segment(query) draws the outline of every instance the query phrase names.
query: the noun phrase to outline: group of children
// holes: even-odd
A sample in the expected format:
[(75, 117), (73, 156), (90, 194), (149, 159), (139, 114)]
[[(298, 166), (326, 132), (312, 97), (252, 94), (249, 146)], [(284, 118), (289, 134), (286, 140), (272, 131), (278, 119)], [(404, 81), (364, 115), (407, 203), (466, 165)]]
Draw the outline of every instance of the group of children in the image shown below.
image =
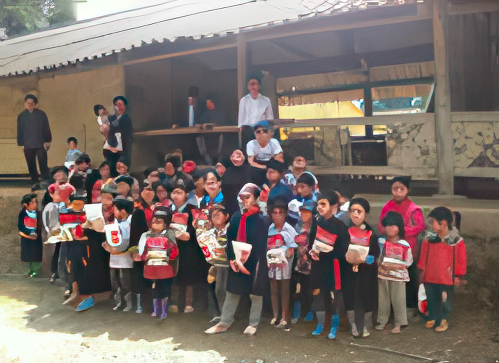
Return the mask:
[[(254, 125), (255, 137), (247, 146), (248, 163), (240, 150), (234, 151), (229, 161), (204, 170), (189, 160), (183, 163), (181, 151), (166, 155), (164, 168), (147, 168), (141, 183), (128, 173), (129, 162), (123, 157), (117, 160), (115, 171), (107, 162), (92, 170), (89, 156), (83, 153), (75, 159), (70, 171), (64, 167), (53, 168), (54, 183), (49, 186), (40, 213), (36, 194), (24, 195), (18, 224), (21, 237), (21, 260), (30, 263), (28, 277), (36, 276), (42, 258), (43, 242), (56, 244), (52, 267), (51, 283), (64, 274), (66, 304), (76, 304), (76, 311), (84, 311), (95, 305), (94, 294), (112, 290), (114, 299), (113, 310), (132, 311), (135, 299), (135, 312), (141, 313), (145, 285), (152, 288), (152, 316), (165, 320), (168, 311), (177, 313), (180, 300), (185, 301), (183, 313), (193, 312), (194, 300), (205, 293), (215, 325), (205, 332), (211, 334), (225, 332), (232, 323), (240, 296), (249, 295), (252, 303), (247, 334), (254, 335), (260, 320), (264, 295), (269, 293), (272, 307), (271, 325), (288, 330), (302, 318), (307, 321), (317, 318), (317, 325), (312, 335), (321, 335), (328, 325), (328, 339), (335, 339), (341, 316), (347, 317), (353, 337), (369, 337), (374, 317), (377, 331), (386, 328), (393, 308), (393, 333), (399, 333), (411, 317), (427, 313), (426, 326), (440, 332), (446, 330), (455, 286), (463, 284), (466, 271), (466, 249), (455, 225), (453, 213), (446, 207), (437, 207), (429, 213), (427, 223), (421, 209), (409, 199), (409, 178), (397, 177), (392, 180), (392, 198), (382, 209), (377, 232), (366, 221), (371, 206), (365, 198), (355, 197), (348, 201), (337, 192), (320, 193), (316, 177), (306, 170), (306, 159), (297, 155), (288, 171), (284, 166), (283, 152), (278, 141), (272, 138), (272, 128), (265, 120)], [(75, 154), (77, 139), (69, 138), (70, 156)], [(426, 310), (417, 300), (426, 294)]]

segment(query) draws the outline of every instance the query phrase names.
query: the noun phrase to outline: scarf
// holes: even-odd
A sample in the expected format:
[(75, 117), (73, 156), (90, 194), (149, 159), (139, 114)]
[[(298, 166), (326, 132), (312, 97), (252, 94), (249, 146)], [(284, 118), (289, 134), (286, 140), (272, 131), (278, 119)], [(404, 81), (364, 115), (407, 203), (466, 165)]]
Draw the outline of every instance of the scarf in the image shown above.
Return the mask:
[(222, 204), (223, 200), (223, 195), (221, 191), (220, 191), (214, 199), (212, 201), (209, 195), (205, 195), (202, 200), (207, 206), (210, 205), (211, 202), (214, 202), (211, 204)]
[(252, 206), (252, 207), (243, 214), (242, 213), (240, 224), (238, 230), (237, 237), (237, 241), (242, 242), (247, 242), (246, 226), (248, 217), (259, 212), (260, 208), (257, 206)]

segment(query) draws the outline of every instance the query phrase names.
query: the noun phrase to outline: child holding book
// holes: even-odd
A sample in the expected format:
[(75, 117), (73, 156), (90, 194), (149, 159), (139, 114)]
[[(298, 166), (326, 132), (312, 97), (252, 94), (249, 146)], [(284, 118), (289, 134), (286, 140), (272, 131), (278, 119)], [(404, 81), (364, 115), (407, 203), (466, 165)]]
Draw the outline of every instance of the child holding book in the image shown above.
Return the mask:
[(41, 214), (38, 210), (37, 194), (30, 193), (23, 196), (21, 202), (22, 208), (19, 214), (18, 221), (18, 226), (19, 234), (21, 237), (21, 262), (29, 262), (28, 278), (35, 277), (40, 269), (41, 265), (43, 249), (41, 231), (42, 233), (42, 221)]

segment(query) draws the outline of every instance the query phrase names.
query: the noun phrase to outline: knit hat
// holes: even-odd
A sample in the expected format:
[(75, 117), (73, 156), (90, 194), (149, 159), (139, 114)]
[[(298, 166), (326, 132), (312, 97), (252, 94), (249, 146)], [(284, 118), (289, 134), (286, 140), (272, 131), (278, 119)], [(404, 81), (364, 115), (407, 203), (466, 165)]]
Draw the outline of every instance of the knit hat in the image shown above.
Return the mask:
[(165, 225), (166, 226), (170, 225), (170, 224), (172, 220), (172, 212), (170, 208), (164, 206), (158, 205), (156, 205), (154, 211), (154, 218), (162, 219), (164, 221)]
[(364, 198), (358, 197), (353, 197), (355, 198), (351, 199), (349, 206), (349, 210), (351, 210), (352, 206), (356, 204), (360, 205), (365, 210), (366, 214), (370, 212), (370, 205), (368, 201)]
[(130, 187), (132, 187), (134, 183), (134, 179), (130, 176), (125, 175), (121, 175), (115, 179), (115, 183), (118, 184), (122, 182), (128, 183)]
[(393, 178), (391, 182), (392, 185), (397, 182), (399, 182), (406, 186), (409, 190), (410, 186), (411, 176), (398, 176), (394, 178)]
[(130, 166), (130, 162), (127, 157), (123, 156), (122, 156), (118, 159), (117, 163), (118, 162), (122, 163), (127, 166), (128, 169)]

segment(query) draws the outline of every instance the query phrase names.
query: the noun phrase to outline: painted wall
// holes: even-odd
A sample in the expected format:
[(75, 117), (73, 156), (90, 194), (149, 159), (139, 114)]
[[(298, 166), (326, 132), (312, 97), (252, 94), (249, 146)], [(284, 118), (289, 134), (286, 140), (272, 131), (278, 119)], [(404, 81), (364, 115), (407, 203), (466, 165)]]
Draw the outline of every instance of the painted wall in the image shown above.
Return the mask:
[(455, 168), (462, 169), (472, 167), (499, 168), (499, 122), (452, 122), (452, 129), (455, 151), (455, 158), (454, 162)]

